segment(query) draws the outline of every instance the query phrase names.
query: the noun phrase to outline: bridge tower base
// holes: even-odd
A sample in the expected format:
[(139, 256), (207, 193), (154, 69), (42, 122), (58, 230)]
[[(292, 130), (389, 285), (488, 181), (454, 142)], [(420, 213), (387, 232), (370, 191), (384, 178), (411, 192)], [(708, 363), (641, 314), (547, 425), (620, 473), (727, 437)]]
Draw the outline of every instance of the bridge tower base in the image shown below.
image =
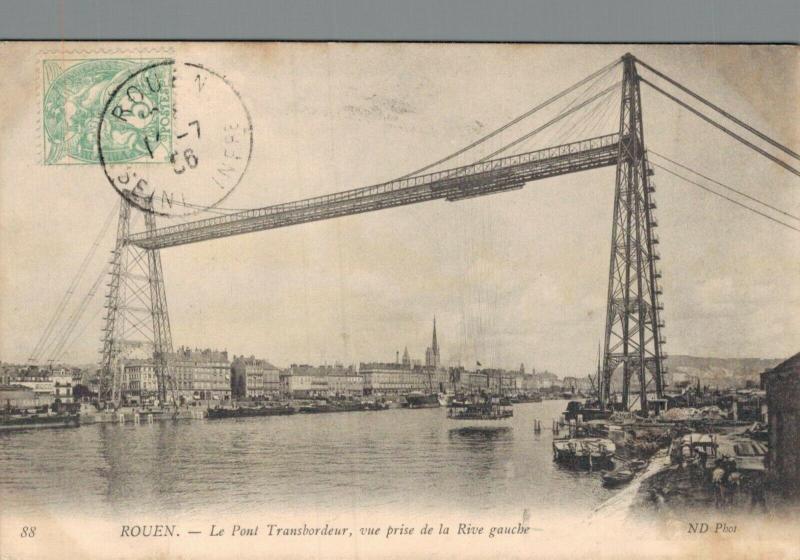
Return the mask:
[[(100, 369), (100, 400), (120, 403), (126, 381), (123, 377), (125, 359), (142, 359), (144, 368), (151, 364), (155, 373), (157, 395), (160, 402), (166, 404), (168, 396), (174, 396), (174, 383), (168, 367), (168, 357), (172, 352), (172, 340), (163, 275), (159, 250), (141, 249), (128, 242), (133, 217), (143, 216), (145, 228), (149, 231), (156, 229), (155, 215), (151, 212), (143, 212), (133, 207), (124, 196), (120, 203), (116, 243), (112, 254), (110, 276), (105, 306), (106, 312), (103, 332)], [(145, 377), (143, 368), (139, 376), (140, 390)]]

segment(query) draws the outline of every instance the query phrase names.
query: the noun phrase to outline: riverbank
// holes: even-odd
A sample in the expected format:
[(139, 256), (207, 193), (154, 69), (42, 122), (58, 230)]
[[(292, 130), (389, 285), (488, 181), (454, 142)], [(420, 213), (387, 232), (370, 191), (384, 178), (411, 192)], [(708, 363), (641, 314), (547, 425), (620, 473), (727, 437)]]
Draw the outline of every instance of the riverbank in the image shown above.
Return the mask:
[(642, 487), (668, 467), (669, 461), (667, 450), (663, 449), (652, 456), (646, 468), (635, 476), (631, 483), (612, 496), (593, 510), (589, 517), (589, 524), (606, 523), (611, 520), (622, 524), (637, 516), (635, 506), (638, 502), (638, 497)]
[(765, 446), (763, 442), (751, 438), (746, 430), (739, 426), (717, 426), (717, 433), (705, 434), (689, 433), (673, 443), (671, 456), (661, 469), (641, 484), (630, 506), (634, 515), (645, 515), (668, 521), (683, 522), (688, 516), (695, 515), (702, 517), (719, 515), (732, 516), (763, 515), (775, 509), (784, 509), (779, 489), (770, 489), (767, 483), (764, 460)]
[(620, 459), (625, 460), (635, 457), (650, 460), (646, 469), (637, 475), (630, 484), (595, 509), (591, 518), (598, 516), (603, 519), (613, 518), (621, 522), (648, 520), (683, 526), (689, 517), (748, 516), (753, 519), (753, 513), (763, 518), (765, 513), (777, 509), (786, 509), (781, 504), (780, 494), (767, 488), (765, 478), (764, 459), (765, 445), (740, 424), (720, 422), (701, 426), (702, 433), (697, 432), (698, 427), (687, 423), (673, 423), (665, 425), (609, 425), (609, 437), (615, 441)]

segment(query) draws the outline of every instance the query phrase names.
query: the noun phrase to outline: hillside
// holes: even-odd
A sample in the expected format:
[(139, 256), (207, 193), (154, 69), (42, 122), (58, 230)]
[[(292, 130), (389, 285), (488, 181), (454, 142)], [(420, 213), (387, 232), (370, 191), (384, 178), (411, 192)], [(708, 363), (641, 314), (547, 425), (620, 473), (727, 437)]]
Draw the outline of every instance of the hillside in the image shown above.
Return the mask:
[(695, 378), (699, 378), (701, 384), (719, 388), (742, 387), (749, 381), (758, 382), (760, 373), (781, 363), (784, 359), (742, 358), (715, 358), (680, 355), (669, 355), (667, 362), (668, 370), (668, 382), (676, 383), (682, 380), (696, 382)]

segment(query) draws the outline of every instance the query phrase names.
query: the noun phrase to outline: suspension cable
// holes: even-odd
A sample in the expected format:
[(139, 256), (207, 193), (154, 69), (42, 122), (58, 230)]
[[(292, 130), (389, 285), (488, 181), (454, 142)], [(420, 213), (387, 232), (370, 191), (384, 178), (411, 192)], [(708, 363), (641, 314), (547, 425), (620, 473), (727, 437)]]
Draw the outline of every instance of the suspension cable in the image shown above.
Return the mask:
[(660, 93), (720, 130), (774, 162), (796, 175), (800, 177), (800, 171), (791, 166), (782, 160), (770, 154), (761, 148), (732, 131), (691, 106), (655, 85), (644, 78), (640, 77), (639, 79)]
[(602, 97), (620, 85), (622, 81), (618, 81), (583, 102), (560, 114), (541, 126), (477, 161), (477, 163), (481, 163), (491, 159), (501, 153), (533, 136), (558, 121)]
[[(600, 97), (600, 103), (591, 108), (585, 118), (576, 120), (568, 129), (562, 131), (551, 145), (559, 145), (567, 143), (566, 141), (573, 132), (577, 131), (574, 137), (581, 138), (591, 137), (593, 135), (586, 132), (597, 126), (607, 114), (608, 110), (615, 104), (611, 102), (613, 90)], [(598, 107), (603, 107), (599, 111)], [(602, 118), (599, 113), (602, 113)]]
[[(566, 143), (565, 139), (580, 125), (583, 129), (589, 117), (582, 119), (574, 119), (574, 122), (564, 121), (561, 127), (554, 127), (546, 145), (555, 146)], [(583, 100), (587, 95), (595, 93), (602, 81), (599, 77), (581, 93), (572, 100), (556, 114), (557, 118), (565, 117), (567, 112), (577, 103)], [(527, 149), (526, 145), (532, 135), (520, 142), (520, 149)], [(587, 107), (576, 108), (577, 111)], [(592, 115), (593, 109), (587, 113)], [(605, 94), (607, 97), (611, 91)]]
[(64, 311), (76, 288), (87, 268), (89, 263), (95, 254), (99, 246), (101, 241), (107, 232), (112, 222), (113, 217), (118, 211), (118, 207), (114, 205), (106, 220), (78, 269), (69, 286), (56, 308), (44, 331), (40, 337), (29, 358), (29, 362), (34, 362), (38, 360), (52, 342), (51, 336), (55, 326), (60, 319)]
[(688, 178), (665, 167), (652, 161), (651, 164), (684, 181), (741, 207), (747, 210), (770, 220), (776, 223), (800, 233), (800, 229), (775, 218), (769, 215), (744, 204)]
[(73, 337), (71, 339), (58, 354), (54, 355), (52, 359), (54, 363), (59, 363), (64, 355), (70, 351), (85, 332), (89, 325), (100, 316), (104, 309), (105, 308), (101, 306), (90, 319), (86, 321), (80, 329), (75, 329)]
[(656, 156), (672, 164), (682, 168), (706, 180), (716, 184), (741, 196), (766, 207), (787, 217), (800, 221), (800, 217), (794, 215), (784, 211), (747, 194), (718, 181), (665, 156), (651, 149), (648, 149), (648, 153)]
[(92, 298), (96, 294), (101, 282), (111, 268), (110, 264), (102, 268), (103, 269), (96, 279), (87, 293), (70, 315), (66, 323), (62, 328), (56, 340), (56, 344), (49, 354), (47, 361), (52, 362), (56, 356), (60, 354), (78, 322), (80, 321)]
[(790, 155), (796, 159), (800, 160), (800, 155), (792, 150), (734, 116), (688, 88), (644, 62), (636, 58), (637, 62), (658, 76), (711, 108), (770, 144)]
[(525, 113), (517, 117), (498, 128), (490, 132), (468, 145), (444, 157), (439, 160), (407, 174), (397, 179), (398, 180), (421, 174), (429, 169), (456, 157), (488, 140), (512, 126), (525, 119), (590, 81), (606, 73), (622, 62), (620, 57), (602, 68), (536, 106)]

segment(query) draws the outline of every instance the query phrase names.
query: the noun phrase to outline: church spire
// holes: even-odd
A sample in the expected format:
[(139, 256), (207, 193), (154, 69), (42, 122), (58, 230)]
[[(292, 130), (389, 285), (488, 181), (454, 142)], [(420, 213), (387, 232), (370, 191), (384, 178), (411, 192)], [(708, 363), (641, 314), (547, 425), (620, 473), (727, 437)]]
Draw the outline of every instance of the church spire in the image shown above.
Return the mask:
[(439, 355), (439, 349), (437, 340), (436, 323), (436, 318), (434, 314), (433, 320), (433, 324), (432, 345), (432, 349), (434, 353), (438, 358)]
[(426, 366), (436, 368), (440, 367), (440, 359), (439, 348), (436, 329), (436, 318), (434, 314), (433, 322), (432, 345), (426, 349)]

